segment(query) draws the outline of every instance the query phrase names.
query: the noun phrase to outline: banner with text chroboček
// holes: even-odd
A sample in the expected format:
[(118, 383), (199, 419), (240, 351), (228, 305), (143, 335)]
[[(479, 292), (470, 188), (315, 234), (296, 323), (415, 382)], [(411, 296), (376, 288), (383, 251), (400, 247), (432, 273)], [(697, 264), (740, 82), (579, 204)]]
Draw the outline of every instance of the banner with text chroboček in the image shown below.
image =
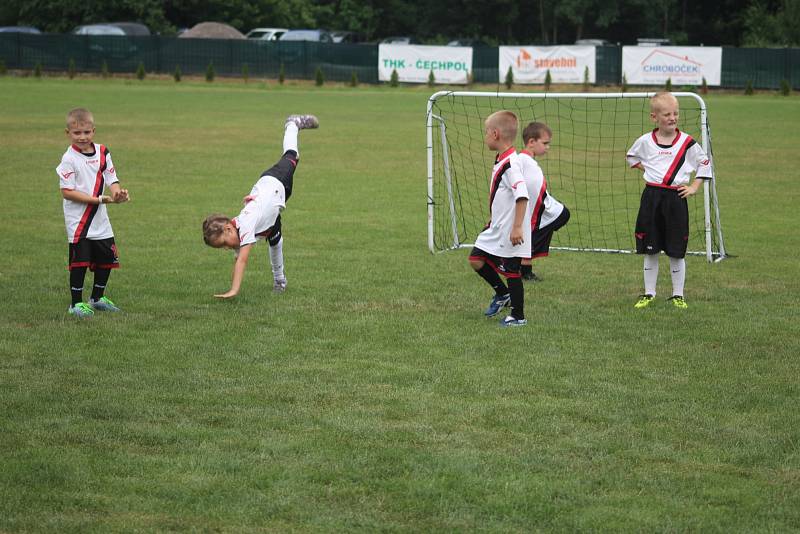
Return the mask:
[(422, 83), (428, 83), (430, 72), (433, 72), (436, 83), (463, 84), (468, 83), (468, 76), (472, 69), (472, 47), (436, 46), (399, 45), (380, 44), (378, 58), (379, 63), (378, 68), (380, 81), (390, 81), (392, 73), (396, 69), (399, 82)]
[(550, 71), (552, 83), (584, 83), (588, 68), (588, 83), (594, 83), (596, 79), (595, 58), (595, 46), (552, 46), (548, 47), (528, 46), (500, 46), (499, 51), (499, 83), (505, 82), (509, 67), (512, 71), (514, 83), (525, 84), (540, 84), (545, 82), (547, 71)]
[(639, 85), (664, 85), (669, 78), (673, 85), (701, 85), (704, 77), (708, 85), (718, 86), (721, 82), (722, 58), (722, 47), (658, 47), (624, 46), (622, 52), (622, 71), (626, 78), (627, 83)]

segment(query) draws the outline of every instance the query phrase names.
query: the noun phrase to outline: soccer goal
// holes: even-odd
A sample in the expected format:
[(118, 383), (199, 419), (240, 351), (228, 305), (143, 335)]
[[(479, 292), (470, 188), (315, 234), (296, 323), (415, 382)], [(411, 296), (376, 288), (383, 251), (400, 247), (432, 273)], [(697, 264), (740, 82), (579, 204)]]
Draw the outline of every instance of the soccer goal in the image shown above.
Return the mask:
[[(554, 234), (552, 247), (565, 250), (627, 253), (635, 252), (634, 227), (644, 182), (640, 170), (628, 168), (625, 157), (627, 150), (639, 136), (653, 128), (649, 115), (649, 99), (656, 93), (505, 93), (440, 91), (429, 97), (427, 109), (428, 248), (436, 252), (471, 246), (489, 219), (489, 175), (495, 156), (484, 146), (484, 119), (492, 113), (503, 109), (514, 111), (520, 120), (520, 134), (525, 125), (534, 120), (547, 123), (554, 132), (549, 154), (539, 159), (551, 194), (569, 208), (571, 215), (569, 224)], [(687, 254), (705, 255), (710, 263), (726, 257), (714, 178), (705, 182), (702, 194), (689, 198), (690, 232)], [(675, 92), (680, 104), (679, 128), (697, 139), (710, 157), (712, 152), (709, 122), (705, 102), (695, 93)]]

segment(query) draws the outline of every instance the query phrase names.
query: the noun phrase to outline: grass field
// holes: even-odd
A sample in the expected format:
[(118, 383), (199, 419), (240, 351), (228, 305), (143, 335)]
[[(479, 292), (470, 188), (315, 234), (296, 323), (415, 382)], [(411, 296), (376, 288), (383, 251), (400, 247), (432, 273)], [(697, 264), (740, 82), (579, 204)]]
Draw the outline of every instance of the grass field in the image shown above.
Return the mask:
[[(800, 321), (797, 217), (800, 103), (797, 97), (709, 95), (723, 224), (732, 258), (714, 266), (697, 257), (688, 258), (687, 311), (667, 308), (668, 270), (663, 260), (658, 303), (645, 311), (632, 309), (642, 283), (639, 257), (557, 252), (536, 267), (544, 282), (526, 286), (528, 328), (505, 331), (481, 314), (491, 295), (466, 263), (465, 251), (431, 256), (426, 248), (424, 111), (428, 88), (324, 88), (144, 81), (0, 78), (3, 208), (1, 285), (6, 303), (0, 311), (0, 531), (9, 531), (552, 531), (793, 531), (800, 529)], [(79, 322), (68, 316), (67, 249), (55, 167), (67, 144), (62, 116), (79, 104), (95, 111), (98, 141), (108, 145), (132, 203), (109, 207), (124, 267), (112, 274), (108, 294), (125, 312)], [(219, 303), (211, 295), (229, 288), (232, 255), (203, 246), (199, 224), (209, 212), (234, 213), (258, 175), (279, 156), (283, 117), (294, 112), (318, 113), (323, 127), (300, 135), (302, 159), (284, 221), (288, 292), (273, 296), (266, 246), (255, 251), (239, 298)]]

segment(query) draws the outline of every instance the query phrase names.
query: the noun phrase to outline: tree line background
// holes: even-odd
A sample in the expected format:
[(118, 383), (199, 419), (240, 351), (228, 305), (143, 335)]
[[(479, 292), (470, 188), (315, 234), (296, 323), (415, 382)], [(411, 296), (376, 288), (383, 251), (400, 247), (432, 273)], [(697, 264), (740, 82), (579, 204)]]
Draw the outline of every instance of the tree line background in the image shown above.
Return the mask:
[(255, 27), (319, 28), (359, 32), (368, 41), (394, 35), (411, 35), (425, 43), (440, 44), (454, 38), (473, 38), (489, 45), (512, 44), (567, 44), (583, 38), (605, 39), (613, 43), (634, 44), (638, 37), (669, 38), (673, 44), (748, 46), (800, 46), (800, 0), (637, 0), (562, 0), (555, 2), (540, 0), (440, 0), (432, 2), (413, 0), (84, 0), (3, 0), (0, 4), (0, 25), (31, 25), (45, 32), (64, 33), (81, 24), (129, 21), (145, 23), (154, 33), (173, 35), (179, 30), (206, 21), (226, 22), (244, 33)]

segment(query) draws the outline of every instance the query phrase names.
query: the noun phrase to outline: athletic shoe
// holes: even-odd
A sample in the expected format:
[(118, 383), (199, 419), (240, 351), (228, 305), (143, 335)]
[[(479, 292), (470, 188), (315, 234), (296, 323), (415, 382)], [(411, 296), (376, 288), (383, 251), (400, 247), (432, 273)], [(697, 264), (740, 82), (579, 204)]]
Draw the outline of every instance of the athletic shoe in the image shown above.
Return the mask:
[(502, 308), (509, 306), (511, 297), (509, 293), (501, 296), (495, 295), (490, 303), (488, 308), (484, 311), (485, 316), (492, 317), (498, 314)]
[(523, 326), (527, 325), (527, 319), (517, 319), (510, 315), (509, 315), (502, 319), (499, 323), (501, 327), (516, 327)]
[(274, 279), (273, 291), (277, 293), (282, 293), (286, 291), (287, 284), (287, 280), (285, 279), (276, 279), (275, 281)]
[(650, 305), (650, 303), (654, 300), (654, 296), (649, 294), (640, 295), (639, 300), (635, 303), (634, 307), (638, 309), (644, 308)]
[(82, 302), (79, 302), (73, 306), (68, 309), (69, 314), (73, 315), (80, 318), (89, 318), (93, 316), (94, 312), (92, 308), (87, 304)]
[(684, 300), (683, 296), (677, 295), (671, 296), (667, 301), (672, 303), (675, 308), (684, 309), (688, 308), (688, 304)]
[(319, 127), (319, 122), (316, 116), (308, 114), (304, 115), (291, 115), (287, 117), (286, 121), (287, 123), (291, 122), (297, 125), (298, 129), (315, 129)]
[(110, 300), (106, 297), (102, 297), (98, 300), (90, 299), (89, 304), (93, 309), (99, 311), (116, 312), (121, 310)]
[(522, 275), (522, 279), (526, 281), (541, 281), (543, 280), (534, 273), (535, 272), (529, 272), (531, 273), (526, 273)]

